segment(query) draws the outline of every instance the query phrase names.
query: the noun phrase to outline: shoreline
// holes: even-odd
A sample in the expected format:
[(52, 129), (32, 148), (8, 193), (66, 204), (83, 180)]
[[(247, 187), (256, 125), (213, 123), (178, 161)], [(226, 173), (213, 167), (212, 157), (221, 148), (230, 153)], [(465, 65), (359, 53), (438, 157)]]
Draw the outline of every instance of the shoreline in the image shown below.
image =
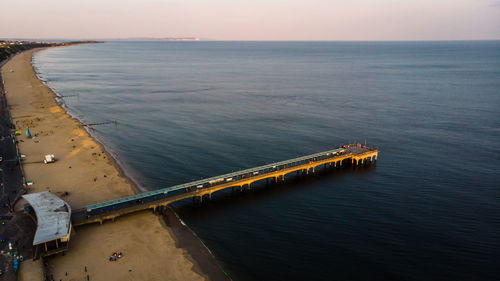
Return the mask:
[(195, 270), (198, 269), (212, 281), (219, 281), (223, 280), (230, 281), (232, 280), (228, 273), (223, 269), (219, 261), (218, 261), (210, 250), (196, 234), (196, 233), (189, 228), (174, 210), (172, 207), (168, 206), (163, 214), (161, 214), (163, 220), (166, 225), (166, 228), (176, 240), (176, 245), (180, 248), (186, 249), (189, 255), (188, 258), (194, 260), (197, 266)]
[(57, 92), (50, 87), (45, 80), (41, 79), (33, 62), (34, 57), (35, 53), (51, 48), (58, 48), (56, 47), (47, 47), (43, 48), (39, 48), (32, 50), (31, 62), (31, 66), (36, 77), (40, 82), (48, 88), (53, 96), (54, 101), (59, 105), (68, 116), (80, 124), (81, 126), (86, 132), (100, 147), (103, 150), (110, 156), (109, 163), (113, 165), (118, 171), (120, 176), (124, 178), (130, 183), (133, 188), (133, 193), (137, 194), (148, 190), (136, 180), (133, 176), (126, 172), (128, 170), (123, 162), (118, 157), (117, 153), (106, 145), (102, 139), (88, 127), (84, 125), (83, 121), (70, 112), (73, 111), (65, 104), (61, 96), (58, 95)]
[[(172, 234), (176, 241), (177, 248), (186, 249), (188, 254), (185, 256), (195, 262), (195, 271), (208, 276), (210, 281), (231, 280), (226, 272), (222, 268), (218, 261), (211, 252), (196, 234), (188, 227), (184, 223), (175, 211), (169, 206), (166, 213), (160, 215), (165, 223), (165, 230)], [(94, 132), (88, 127), (84, 127), (85, 130), (111, 157), (109, 161), (115, 166), (121, 175), (129, 181), (134, 189), (134, 194), (149, 191), (127, 172), (127, 166), (118, 157), (117, 153), (112, 149), (108, 147), (98, 134)], [(37, 70), (33, 62), (33, 58), (36, 52), (42, 51), (49, 48), (42, 48), (33, 51), (31, 65), (36, 76), (47, 88), (49, 88), (54, 97), (54, 99), (65, 112), (68, 115), (82, 125), (84, 124), (79, 118), (71, 114), (71, 110), (48, 84), (44, 80), (39, 77)]]
[[(166, 230), (168, 231), (165, 233), (156, 234), (155, 236), (164, 236), (170, 235), (175, 241), (176, 248), (181, 251), (183, 256), (192, 262), (191, 270), (194, 272), (201, 273), (203, 279), (214, 280), (231, 280), (227, 275), (220, 267), (214, 269), (215, 271), (219, 271), (223, 273), (224, 278), (220, 275), (214, 275), (214, 272), (209, 272), (205, 273), (207, 269), (206, 266), (200, 266), (200, 264), (206, 265), (212, 263), (216, 265), (219, 265), (213, 256), (206, 257), (202, 260), (195, 258), (187, 248), (177, 246), (187, 239), (184, 238), (188, 235), (194, 236), (192, 238), (199, 239), (187, 231), (176, 237), (172, 229), (169, 228), (168, 224), (162, 224), (163, 231)], [(92, 133), (90, 129), (86, 128), (84, 131), (88, 138), (92, 139), (94, 144), (97, 146), (97, 150), (102, 152), (103, 155), (107, 155), (109, 157), (104, 157), (107, 164), (113, 166), (118, 173), (118, 177), (119, 177), (126, 181), (127, 185), (132, 189), (125, 193), (131, 192), (135, 194), (141, 192), (141, 185), (136, 182), (125, 170), (115, 152), (107, 147), (99, 137)], [(48, 48), (37, 48), (37, 49), (26, 51), (18, 54), (7, 61), (3, 62), (3, 65), (7, 64), (13, 58), (22, 56), (22, 54), (30, 53), (30, 67), (35, 76), (36, 82), (43, 84), (48, 90), (47, 91), (51, 98), (63, 112), (67, 117), (77, 123), (81, 128), (83, 123), (79, 119), (72, 115), (65, 104), (59, 99), (57, 95), (43, 80), (39, 78), (32, 60), (33, 60), (33, 54)], [(198, 248), (201, 250), (205, 249), (203, 243), (199, 240), (197, 240), (198, 246), (194, 245), (197, 243), (190, 242), (190, 248)], [(149, 212), (141, 212), (144, 214), (137, 214), (136, 217), (143, 217), (148, 216), (153, 217)], [(85, 229), (78, 230), (78, 233), (85, 232), (89, 229), (96, 229), (97, 226), (90, 226)], [(125, 218), (118, 220), (117, 225), (121, 222), (125, 223), (135, 218)], [(178, 280), (193, 279), (181, 274)], [(12, 104), (9, 101), (9, 110), (12, 115), (12, 107), (17, 106)], [(17, 122), (20, 117), (14, 118), (13, 116), (13, 120), (16, 119), (16, 127), (18, 127)], [(67, 256), (70, 256), (72, 250), (70, 245), (69, 252)], [(98, 227), (103, 228), (110, 224), (106, 224)], [(80, 239), (80, 235), (76, 238), (72, 240)], [(176, 224), (182, 224), (179, 220)], [(69, 258), (63, 258), (63, 262)], [(29, 171), (26, 176), (30, 176)], [(3, 77), (3, 81), (7, 78)], [(96, 148), (92, 146), (91, 149)], [(101, 199), (102, 201), (107, 199)], [(113, 227), (112, 225), (107, 227)], [(89, 258), (93, 258), (91, 255)], [(77, 251), (76, 249), (72, 251)], [(175, 224), (174, 220), (173, 224)], [(52, 258), (50, 258), (51, 262)], [(155, 237), (160, 238), (162, 237)]]

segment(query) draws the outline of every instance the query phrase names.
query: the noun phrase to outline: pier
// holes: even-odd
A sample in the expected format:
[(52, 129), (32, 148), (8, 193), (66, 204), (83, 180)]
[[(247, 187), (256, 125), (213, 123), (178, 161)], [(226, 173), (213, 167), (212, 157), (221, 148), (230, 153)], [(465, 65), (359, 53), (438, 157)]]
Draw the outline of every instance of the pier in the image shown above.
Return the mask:
[(126, 197), (97, 204), (89, 205), (82, 209), (74, 210), (72, 214), (72, 225), (77, 226), (92, 223), (101, 223), (106, 220), (113, 220), (119, 216), (147, 209), (158, 210), (176, 201), (192, 198), (201, 202), (211, 198), (213, 193), (230, 188), (240, 190), (249, 189), (251, 184), (261, 180), (284, 181), (286, 175), (294, 172), (306, 175), (310, 173), (314, 173), (317, 167), (342, 167), (343, 165), (356, 166), (368, 165), (376, 162), (378, 158), (378, 150), (359, 144), (349, 144), (336, 149), (257, 167), (209, 178)]

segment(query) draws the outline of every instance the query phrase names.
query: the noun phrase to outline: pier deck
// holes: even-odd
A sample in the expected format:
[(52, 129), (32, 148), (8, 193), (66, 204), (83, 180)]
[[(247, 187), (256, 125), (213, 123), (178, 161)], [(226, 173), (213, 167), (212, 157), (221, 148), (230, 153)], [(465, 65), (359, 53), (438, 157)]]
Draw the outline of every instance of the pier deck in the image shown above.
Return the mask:
[(357, 166), (376, 162), (379, 150), (358, 144), (350, 144), (336, 149), (301, 157), (222, 175), (165, 188), (88, 206), (83, 209), (75, 210), (72, 214), (72, 222), (74, 226), (97, 222), (101, 223), (106, 220), (112, 220), (119, 216), (147, 209), (155, 210), (161, 206), (165, 206), (177, 201), (192, 198), (198, 198), (201, 202), (206, 197), (211, 198), (212, 194), (223, 189), (232, 188), (242, 189), (248, 187), (253, 183), (261, 180), (270, 179), (274, 181), (284, 180), (286, 174), (294, 172), (307, 174), (315, 171), (316, 167), (323, 165), (333, 167), (340, 167), (346, 164)]

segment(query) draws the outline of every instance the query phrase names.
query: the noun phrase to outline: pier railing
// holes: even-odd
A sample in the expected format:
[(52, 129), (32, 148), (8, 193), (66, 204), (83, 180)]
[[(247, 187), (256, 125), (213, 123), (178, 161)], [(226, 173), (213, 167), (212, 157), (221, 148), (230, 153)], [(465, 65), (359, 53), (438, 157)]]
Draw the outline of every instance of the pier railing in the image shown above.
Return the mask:
[(346, 164), (359, 165), (376, 162), (379, 150), (358, 144), (352, 144), (340, 147), (336, 149), (252, 168), (205, 179), (199, 180), (157, 190), (87, 206), (83, 209), (77, 210), (73, 215), (73, 226), (94, 222), (101, 222), (108, 219), (113, 219), (118, 216), (146, 209), (155, 209), (161, 206), (165, 206), (173, 202), (189, 198), (198, 198), (201, 202), (205, 196), (211, 197), (212, 193), (228, 188), (249, 188), (252, 183), (266, 179), (271, 179), (275, 181), (284, 180), (286, 174), (294, 172), (306, 174), (314, 172), (316, 167), (323, 165), (333, 167), (339, 167)]

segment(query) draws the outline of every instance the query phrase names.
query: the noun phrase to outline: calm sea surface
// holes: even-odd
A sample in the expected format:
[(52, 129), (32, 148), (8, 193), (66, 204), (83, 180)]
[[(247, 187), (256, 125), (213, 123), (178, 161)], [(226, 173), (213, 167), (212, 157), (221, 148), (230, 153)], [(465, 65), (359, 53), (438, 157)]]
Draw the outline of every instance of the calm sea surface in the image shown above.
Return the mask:
[(285, 185), (256, 185), (254, 190), (241, 194), (217, 193), (210, 203), (194, 207), (191, 201), (175, 204), (176, 211), (199, 236), (234, 280), (500, 280), (500, 42), (473, 42), (383, 42), (377, 43), (345, 42), (117, 42), (51, 49), (37, 53), (34, 62), (40, 77), (60, 95), (80, 95), (62, 99), (73, 115), (85, 122), (109, 121), (116, 117), (120, 124), (95, 127), (96, 134), (118, 157), (132, 176), (146, 189), (156, 189), (298, 156), (322, 151), (355, 141), (378, 147), (381, 151), (376, 167), (333, 171), (305, 178), (288, 177)]

